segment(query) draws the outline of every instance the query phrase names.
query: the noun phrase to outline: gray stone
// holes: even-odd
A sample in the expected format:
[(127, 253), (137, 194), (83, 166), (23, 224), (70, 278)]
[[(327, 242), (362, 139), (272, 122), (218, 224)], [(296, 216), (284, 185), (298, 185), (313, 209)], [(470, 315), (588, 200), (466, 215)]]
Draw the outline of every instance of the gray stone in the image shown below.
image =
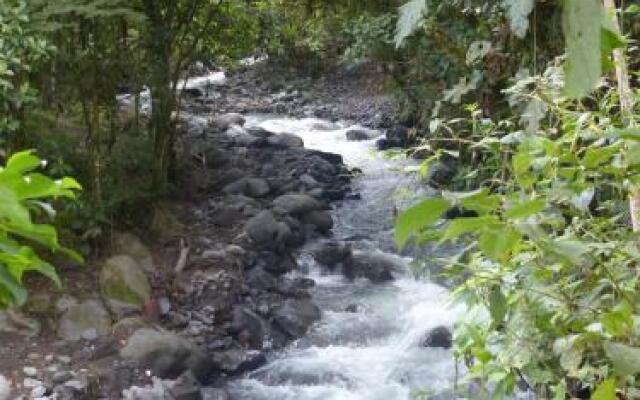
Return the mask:
[(274, 214), (270, 211), (265, 210), (249, 220), (246, 225), (245, 229), (252, 242), (258, 246), (272, 249), (283, 248), (286, 241), (291, 235), (291, 231), (287, 224), (276, 220)]
[(304, 147), (304, 143), (303, 139), (296, 135), (287, 133), (280, 133), (268, 137), (267, 142), (271, 146), (279, 148), (299, 148)]
[(164, 379), (174, 379), (189, 369), (200, 382), (206, 383), (214, 371), (214, 364), (203, 349), (198, 347), (186, 339), (169, 332), (164, 332), (152, 329), (144, 328), (134, 333), (120, 353), (123, 358), (134, 360), (144, 365), (152, 371), (154, 375)]
[(260, 351), (254, 350), (232, 349), (215, 355), (215, 361), (225, 373), (232, 375), (239, 375), (256, 369), (266, 364), (267, 360), (265, 354)]
[(366, 278), (375, 283), (381, 283), (394, 280), (394, 272), (403, 269), (399, 261), (390, 255), (379, 252), (371, 252), (355, 251), (349, 259), (343, 265), (343, 274), (350, 279), (361, 278)]
[(57, 334), (62, 340), (76, 341), (81, 339), (90, 331), (94, 332), (95, 336), (105, 336), (110, 334), (111, 330), (111, 318), (102, 303), (96, 300), (89, 300), (72, 306), (63, 314), (58, 322)]
[(255, 349), (262, 349), (267, 333), (267, 327), (265, 322), (262, 318), (246, 307), (235, 306), (233, 312), (231, 328), (242, 345)]
[(246, 120), (241, 114), (235, 113), (227, 113), (229, 114), (224, 114), (213, 119), (210, 124), (213, 129), (220, 131), (224, 131), (231, 127), (232, 125), (236, 125), (243, 126)]
[(307, 332), (311, 325), (321, 318), (321, 313), (319, 308), (308, 299), (289, 299), (278, 309), (274, 312), (274, 323), (287, 335), (291, 338), (300, 338)]
[(352, 141), (362, 141), (369, 140), (376, 136), (373, 135), (373, 134), (368, 131), (360, 129), (354, 129), (347, 131), (346, 136), (347, 140)]
[(326, 233), (330, 231), (333, 227), (333, 219), (330, 213), (326, 211), (312, 211), (312, 212), (305, 214), (302, 219), (302, 222), (307, 225), (311, 225), (317, 229), (320, 233)]
[(352, 253), (351, 247), (348, 243), (333, 241), (327, 241), (316, 246), (311, 252), (315, 260), (320, 264), (328, 267), (333, 268), (346, 261), (351, 257)]
[(115, 254), (119, 254), (128, 255), (136, 261), (143, 269), (149, 273), (151, 273), (155, 270), (153, 258), (152, 254), (148, 247), (142, 243), (142, 241), (134, 234), (127, 232), (121, 232), (115, 234), (113, 238), (113, 249)]
[(277, 197), (272, 203), (275, 211), (296, 216), (301, 216), (308, 213), (324, 209), (326, 207), (320, 202), (309, 195), (301, 194), (288, 194)]
[(203, 398), (200, 384), (191, 371), (187, 371), (180, 376), (169, 388), (169, 392), (172, 396), (172, 400), (202, 400)]
[(142, 268), (131, 256), (125, 255), (120, 255), (109, 258), (105, 263), (102, 269), (99, 280), (101, 293), (107, 306), (113, 314), (119, 317), (123, 316), (129, 313), (141, 311), (145, 302), (151, 298), (151, 287), (149, 281)]
[(264, 197), (270, 193), (271, 189), (268, 182), (264, 179), (260, 178), (245, 178), (229, 184), (222, 191), (227, 194), (241, 194), (253, 198), (260, 198)]
[(451, 332), (447, 327), (443, 326), (438, 326), (438, 327), (431, 329), (426, 335), (422, 343), (422, 347), (435, 348), (441, 348), (448, 349), (452, 347), (452, 336)]

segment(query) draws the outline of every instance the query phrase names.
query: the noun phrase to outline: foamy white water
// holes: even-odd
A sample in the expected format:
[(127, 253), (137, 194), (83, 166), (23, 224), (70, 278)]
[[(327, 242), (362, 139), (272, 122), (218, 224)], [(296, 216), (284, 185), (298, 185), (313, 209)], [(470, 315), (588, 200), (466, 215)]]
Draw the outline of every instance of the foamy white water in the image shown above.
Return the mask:
[[(300, 262), (317, 284), (313, 292), (314, 300), (322, 309), (323, 317), (307, 335), (279, 354), (266, 366), (230, 386), (234, 400), (410, 400), (419, 392), (446, 396), (453, 389), (456, 376), (456, 367), (450, 350), (423, 348), (420, 344), (430, 329), (442, 325), (451, 327), (463, 311), (463, 307), (451, 304), (448, 290), (431, 282), (415, 280), (408, 271), (410, 259), (388, 254), (406, 267), (407, 273), (389, 284), (373, 284), (364, 280), (349, 282), (340, 275), (327, 274), (309, 256), (301, 255)], [(415, 196), (425, 195), (402, 170), (408, 161), (387, 159), (375, 152), (375, 139), (357, 142), (346, 141), (346, 132), (350, 129), (363, 129), (316, 119), (297, 119), (257, 116), (248, 118), (247, 126), (259, 126), (277, 133), (293, 133), (303, 138), (306, 147), (341, 154), (349, 166), (360, 168), (364, 173), (354, 180), (353, 186), (362, 196), (362, 200), (350, 200), (339, 203), (334, 212), (334, 236), (338, 239), (358, 238), (353, 247), (363, 251), (392, 251), (393, 209), (399, 203), (398, 192), (403, 187)], [(357, 304), (357, 312), (346, 312), (346, 307)]]

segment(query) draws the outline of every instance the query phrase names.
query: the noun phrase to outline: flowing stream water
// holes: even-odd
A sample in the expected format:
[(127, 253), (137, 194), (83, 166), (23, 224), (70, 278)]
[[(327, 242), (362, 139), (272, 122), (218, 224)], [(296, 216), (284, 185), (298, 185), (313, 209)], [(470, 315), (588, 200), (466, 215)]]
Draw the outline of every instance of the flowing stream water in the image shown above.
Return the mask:
[(231, 384), (232, 397), (237, 400), (405, 400), (440, 394), (441, 398), (454, 398), (450, 394), (456, 378), (456, 366), (450, 350), (421, 347), (421, 342), (430, 329), (442, 325), (451, 327), (462, 311), (462, 307), (451, 305), (447, 289), (428, 281), (414, 279), (408, 268), (410, 260), (393, 253), (393, 215), (399, 189), (418, 196), (422, 194), (408, 174), (401, 171), (409, 161), (385, 158), (375, 151), (375, 131), (369, 131), (373, 139), (359, 142), (346, 141), (346, 131), (357, 128), (315, 119), (293, 119), (270, 116), (253, 116), (248, 119), (247, 126), (260, 126), (274, 132), (297, 134), (305, 140), (305, 147), (341, 154), (349, 166), (361, 169), (363, 174), (354, 179), (353, 188), (362, 195), (360, 200), (346, 200), (336, 204), (334, 211), (334, 237), (339, 240), (351, 240), (355, 249), (373, 252), (383, 252), (406, 266), (406, 273), (389, 284), (373, 284), (364, 280), (348, 281), (341, 275), (328, 273), (302, 252), (300, 263), (308, 276), (317, 281), (312, 297), (322, 310), (323, 318), (304, 337), (272, 357), (268, 365)]

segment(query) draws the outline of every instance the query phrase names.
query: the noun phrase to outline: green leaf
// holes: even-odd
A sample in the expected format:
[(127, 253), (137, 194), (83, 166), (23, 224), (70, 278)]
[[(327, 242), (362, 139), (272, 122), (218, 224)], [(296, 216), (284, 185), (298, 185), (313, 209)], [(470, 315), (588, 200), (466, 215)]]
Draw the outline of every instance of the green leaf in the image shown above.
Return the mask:
[(13, 154), (9, 159), (6, 165), (6, 170), (10, 172), (15, 173), (22, 174), (33, 170), (40, 166), (41, 160), (37, 156), (33, 155), (33, 151), (23, 151)]
[(508, 209), (505, 213), (505, 217), (509, 219), (513, 219), (526, 218), (541, 212), (545, 209), (547, 204), (544, 199), (534, 199), (525, 201), (515, 204)]
[(499, 326), (503, 322), (508, 310), (507, 300), (499, 286), (495, 286), (490, 290), (489, 301), (489, 311), (495, 326)]
[(442, 241), (450, 240), (458, 237), (464, 234), (472, 232), (476, 232), (487, 226), (498, 224), (497, 218), (490, 216), (484, 216), (482, 217), (459, 218), (452, 220), (449, 224), (442, 238)]
[(621, 377), (631, 376), (640, 372), (640, 349), (638, 348), (619, 343), (609, 342), (604, 342), (604, 349), (607, 356), (612, 363), (615, 371)]
[(522, 235), (517, 231), (509, 226), (505, 225), (501, 225), (497, 227), (485, 228), (479, 238), (479, 247), (485, 256), (497, 262), (502, 262), (507, 260), (518, 245), (522, 239)]
[(567, 47), (567, 59), (565, 65), (565, 94), (571, 98), (581, 98), (589, 94), (598, 83), (602, 75), (602, 67), (601, 52), (603, 9), (600, 0), (565, 0), (563, 8), (563, 25)]
[(403, 248), (411, 236), (417, 233), (423, 228), (435, 223), (440, 219), (442, 215), (450, 206), (449, 202), (442, 198), (431, 198), (420, 203), (406, 210), (397, 218), (395, 226), (395, 234), (396, 242), (399, 248)]
[(405, 40), (417, 30), (428, 10), (426, 0), (411, 0), (399, 8), (399, 18), (397, 23), (395, 36), (394, 40), (397, 48), (400, 48), (403, 44)]
[(616, 391), (616, 379), (610, 378), (600, 383), (592, 395), (590, 400), (617, 400)]
[(583, 163), (586, 168), (593, 169), (606, 162), (608, 162), (619, 149), (615, 144), (611, 146), (603, 147), (592, 147), (588, 148), (583, 159)]
[(15, 279), (6, 269), (4, 265), (0, 264), (0, 288), (4, 288), (7, 289), (13, 298), (16, 305), (21, 306), (26, 302), (27, 296), (27, 292)]

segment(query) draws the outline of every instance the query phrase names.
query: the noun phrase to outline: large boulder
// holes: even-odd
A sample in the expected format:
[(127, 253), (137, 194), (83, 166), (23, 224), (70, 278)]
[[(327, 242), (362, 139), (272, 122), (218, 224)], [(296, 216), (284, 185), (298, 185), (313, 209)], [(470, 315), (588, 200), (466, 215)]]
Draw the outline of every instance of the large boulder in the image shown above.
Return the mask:
[(70, 305), (63, 313), (58, 322), (57, 334), (62, 340), (75, 341), (82, 339), (92, 339), (101, 336), (105, 336), (111, 334), (111, 318), (102, 303), (96, 300), (88, 300), (84, 302)]
[(307, 332), (311, 325), (321, 319), (321, 311), (310, 299), (289, 299), (280, 307), (274, 313), (273, 321), (276, 326), (292, 339), (296, 339), (301, 337)]
[(118, 255), (108, 259), (103, 266), (100, 275), (99, 281), (101, 293), (106, 304), (110, 311), (119, 317), (131, 313), (141, 311), (144, 305), (152, 296), (150, 283), (142, 267), (131, 257), (127, 255)]
[(267, 142), (269, 145), (278, 148), (299, 148), (304, 147), (304, 143), (303, 139), (296, 135), (287, 133), (281, 133), (268, 137)]
[(433, 348), (441, 348), (448, 349), (452, 347), (452, 336), (451, 332), (448, 327), (443, 326), (439, 326), (430, 330), (426, 335), (422, 343), (422, 347)]
[(229, 114), (224, 114), (217, 117), (211, 120), (210, 125), (212, 128), (218, 131), (224, 131), (231, 127), (231, 126), (236, 125), (243, 126), (247, 120), (241, 114), (235, 113), (227, 113)]
[(311, 254), (318, 263), (329, 268), (334, 268), (342, 264), (350, 259), (352, 255), (352, 250), (350, 245), (344, 242), (332, 241), (327, 241), (317, 245), (311, 250)]
[(252, 243), (261, 248), (274, 249), (280, 249), (284, 248), (286, 242), (291, 235), (291, 231), (286, 223), (277, 221), (274, 215), (271, 211), (265, 210), (249, 220), (245, 226), (245, 230)]
[(116, 254), (122, 254), (127, 255), (134, 259), (143, 269), (149, 273), (154, 272), (154, 263), (152, 254), (148, 247), (142, 243), (139, 237), (129, 232), (118, 232), (113, 237), (113, 249)]
[(272, 201), (273, 207), (275, 211), (285, 214), (296, 216), (302, 216), (306, 214), (326, 208), (322, 203), (310, 196), (305, 194), (287, 194), (278, 197)]
[(245, 195), (252, 198), (260, 198), (264, 197), (270, 193), (271, 189), (268, 182), (264, 179), (260, 178), (244, 178), (229, 184), (222, 190), (225, 194), (238, 194)]
[(352, 255), (343, 266), (343, 272), (346, 277), (350, 279), (361, 278), (366, 278), (375, 283), (381, 283), (394, 280), (394, 273), (402, 269), (400, 262), (393, 256), (379, 252), (374, 252), (354, 251)]
[(449, 185), (451, 181), (455, 176), (457, 172), (456, 168), (452, 162), (447, 162), (439, 161), (429, 166), (428, 174), (426, 178), (430, 185), (437, 187), (441, 187)]
[(215, 364), (205, 351), (186, 339), (169, 332), (165, 332), (147, 328), (137, 330), (130, 338), (119, 353), (123, 358), (136, 361), (150, 369), (155, 376), (165, 379), (175, 379), (186, 371), (191, 371), (200, 382), (207, 383), (215, 371)]

